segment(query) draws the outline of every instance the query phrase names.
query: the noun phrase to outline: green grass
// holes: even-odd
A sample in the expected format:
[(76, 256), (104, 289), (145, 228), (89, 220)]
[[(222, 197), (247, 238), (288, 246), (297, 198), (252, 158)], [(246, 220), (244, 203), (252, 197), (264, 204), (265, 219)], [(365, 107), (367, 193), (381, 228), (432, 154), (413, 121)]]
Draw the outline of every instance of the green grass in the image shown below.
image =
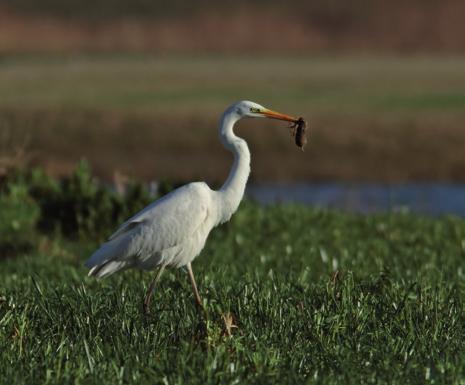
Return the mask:
[[(6, 384), (121, 384), (126, 383), (149, 384), (264, 384), (363, 384), (376, 383), (399, 384), (465, 384), (465, 329), (464, 294), (465, 220), (451, 217), (432, 219), (403, 213), (363, 216), (291, 206), (259, 206), (245, 202), (229, 224), (214, 231), (203, 253), (193, 265), (208, 316), (207, 335), (196, 313), (186, 274), (181, 271), (165, 273), (155, 294), (150, 317), (146, 319), (141, 315), (141, 298), (151, 275), (129, 271), (101, 281), (87, 278), (82, 263), (97, 245), (92, 242), (80, 242), (40, 236), (34, 252), (1, 261), (0, 274), (0, 382)], [(237, 326), (230, 337), (225, 335), (222, 316), (231, 313)]]
[(465, 57), (334, 56), (222, 56), (158, 56), (143, 55), (95, 56), (36, 58), (29, 56), (3, 60), (0, 64), (0, 107), (85, 108), (173, 113), (206, 114), (216, 117), (232, 101), (246, 98), (259, 101), (276, 108), (284, 109), (297, 114), (334, 113), (419, 114), (442, 110), (463, 115), (465, 104), (464, 92), (465, 86)]

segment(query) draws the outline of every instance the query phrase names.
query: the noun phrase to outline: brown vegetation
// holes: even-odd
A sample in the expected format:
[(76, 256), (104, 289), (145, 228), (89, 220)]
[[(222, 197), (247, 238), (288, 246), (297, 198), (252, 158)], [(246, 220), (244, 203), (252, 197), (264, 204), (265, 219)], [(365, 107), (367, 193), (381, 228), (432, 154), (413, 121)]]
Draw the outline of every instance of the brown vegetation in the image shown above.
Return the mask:
[(223, 9), (205, 7), (192, 13), (172, 14), (165, 17), (119, 17), (110, 19), (62, 18), (41, 13), (22, 13), (3, 7), (0, 11), (0, 53), (37, 52), (51, 52), (70, 53), (100, 51), (162, 52), (185, 51), (240, 52), (332, 51), (338, 50), (379, 51), (438, 51), (465, 52), (465, 2), (458, 0), (439, 1), (393, 1), (310, 3), (300, 3), (280, 9), (275, 5), (267, 7), (244, 4), (227, 12)]
[[(252, 178), (257, 181), (320, 181), (324, 180), (397, 182), (414, 181), (465, 181), (465, 133), (461, 122), (445, 116), (432, 119), (415, 119), (386, 120), (369, 117), (320, 114), (310, 119), (309, 143), (304, 154), (296, 148), (288, 127), (280, 122), (257, 120), (240, 122), (237, 133), (247, 139), (252, 151)], [(35, 122), (31, 140), (33, 163), (43, 165), (51, 173), (57, 175), (69, 173), (81, 157), (87, 158), (98, 175), (108, 180), (113, 178), (115, 172), (147, 180), (158, 180), (168, 177), (172, 180), (204, 179), (215, 185), (226, 178), (232, 159), (216, 138), (216, 120), (188, 115), (175, 117), (134, 113), (122, 115), (93, 111), (77, 113), (38, 110), (26, 112), (1, 111), (11, 126), (27, 127), (30, 121)]]

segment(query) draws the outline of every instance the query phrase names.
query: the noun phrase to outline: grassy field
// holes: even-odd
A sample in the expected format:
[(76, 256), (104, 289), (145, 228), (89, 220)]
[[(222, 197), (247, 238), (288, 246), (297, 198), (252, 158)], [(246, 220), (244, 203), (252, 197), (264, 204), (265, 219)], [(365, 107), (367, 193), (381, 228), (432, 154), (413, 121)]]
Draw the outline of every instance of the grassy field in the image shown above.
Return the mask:
[[(465, 221), (451, 217), (432, 219), (399, 213), (370, 216), (361, 216), (294, 206), (261, 207), (246, 201), (229, 224), (215, 230), (194, 267), (208, 317), (206, 324), (196, 314), (187, 277), (184, 271), (167, 272), (163, 277), (154, 297), (151, 315), (146, 319), (141, 312), (141, 299), (151, 276), (132, 270), (101, 281), (87, 278), (82, 263), (97, 245), (94, 241), (72, 241), (53, 235), (36, 234), (27, 238), (32, 247), (0, 262), (0, 379), (2, 384), (233, 384), (460, 384), (465, 384), (465, 301)], [(229, 318), (234, 326), (229, 336), (222, 317)]]
[[(251, 145), (253, 157), (253, 178), (257, 180), (371, 180), (397, 182), (416, 180), (433, 180), (464, 181), (465, 170), (463, 121), (465, 117), (465, 58), (458, 56), (314, 56), (159, 56), (141, 55), (95, 56), (41, 56), (4, 57), (0, 64), (0, 128), (11, 137), (0, 146), (6, 154), (19, 143), (27, 142), (29, 157), (55, 174), (68, 173), (82, 156), (88, 158), (99, 175), (109, 179), (115, 170), (144, 179), (172, 178), (184, 180), (201, 176), (211, 182), (224, 181), (231, 161), (218, 142), (215, 131), (218, 117), (230, 102), (246, 98), (287, 113), (307, 117), (310, 125), (310, 144), (305, 154), (296, 153), (288, 131), (282, 124), (266, 121), (242, 122), (238, 131)], [(178, 160), (184, 167), (172, 167)]]
[(373, 113), (413, 115), (419, 112), (433, 114), (445, 109), (448, 113), (462, 112), (465, 105), (465, 57), (418, 56), (408, 57), (384, 56), (255, 56), (175, 56), (124, 55), (120, 56), (99, 56), (35, 58), (30, 56), (2, 60), (0, 75), (0, 107), (19, 107), (111, 109), (167, 114), (202, 114), (215, 117), (223, 110), (225, 105), (239, 98), (266, 100), (268, 104), (287, 109), (294, 113), (328, 112)]

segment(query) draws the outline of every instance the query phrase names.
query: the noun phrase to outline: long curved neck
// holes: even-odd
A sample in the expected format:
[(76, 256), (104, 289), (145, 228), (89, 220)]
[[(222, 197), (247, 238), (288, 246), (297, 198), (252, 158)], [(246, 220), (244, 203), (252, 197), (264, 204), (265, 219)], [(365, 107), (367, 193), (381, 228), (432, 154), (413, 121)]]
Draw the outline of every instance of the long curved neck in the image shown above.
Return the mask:
[(219, 213), (219, 219), (220, 223), (226, 222), (237, 209), (244, 194), (246, 185), (250, 172), (250, 153), (246, 141), (236, 136), (233, 131), (234, 124), (239, 120), (239, 116), (232, 112), (227, 111), (223, 116), (220, 122), (219, 131), (219, 137), (222, 144), (234, 154), (234, 162), (232, 168), (226, 181), (218, 191), (220, 212)]

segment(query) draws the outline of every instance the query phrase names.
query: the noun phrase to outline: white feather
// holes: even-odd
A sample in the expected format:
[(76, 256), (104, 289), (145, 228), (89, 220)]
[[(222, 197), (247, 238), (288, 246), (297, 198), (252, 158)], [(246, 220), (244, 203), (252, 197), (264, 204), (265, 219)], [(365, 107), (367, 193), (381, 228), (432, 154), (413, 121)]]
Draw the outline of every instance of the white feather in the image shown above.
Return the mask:
[[(189, 258), (185, 258), (186, 252), (198, 254), (203, 246), (209, 232), (218, 221), (214, 216), (215, 212), (212, 202), (214, 192), (204, 183), (191, 183), (175, 190), (158, 200), (129, 219), (94, 253), (86, 263), (87, 267), (92, 268), (88, 275), (104, 276), (117, 271), (124, 267), (135, 266), (145, 269), (151, 269), (161, 264), (181, 266), (189, 262)], [(105, 266), (100, 269), (92, 269), (97, 266)], [(109, 260), (118, 263), (108, 264)], [(192, 255), (192, 259), (197, 255)]]

